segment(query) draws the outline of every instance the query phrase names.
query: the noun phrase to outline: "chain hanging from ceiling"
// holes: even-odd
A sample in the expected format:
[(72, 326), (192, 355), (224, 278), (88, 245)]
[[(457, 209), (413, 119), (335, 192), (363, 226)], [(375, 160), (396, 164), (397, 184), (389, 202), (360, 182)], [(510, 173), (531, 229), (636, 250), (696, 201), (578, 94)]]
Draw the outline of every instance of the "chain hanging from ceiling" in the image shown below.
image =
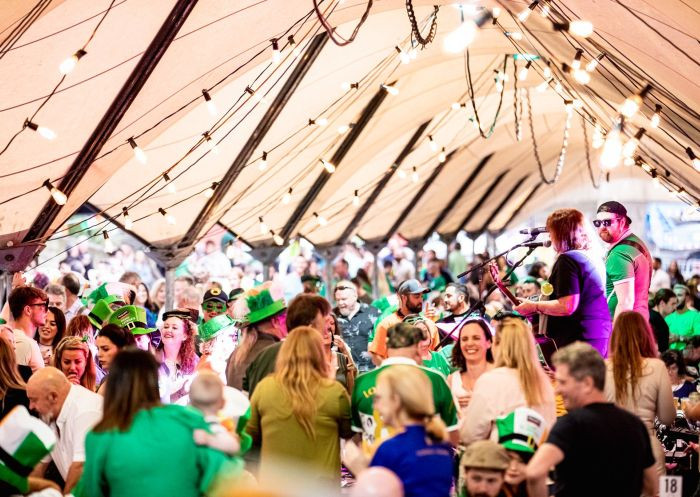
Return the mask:
[(586, 162), (588, 171), (592, 185), (596, 189), (600, 189), (600, 180), (601, 174), (599, 173), (598, 181), (597, 185), (594, 175), (590, 159), (590, 152), (588, 139), (587, 128), (587, 124), (585, 116), (581, 114), (583, 132), (585, 152)]
[[(505, 81), (501, 81), (500, 96), (499, 103), (492, 123), (487, 133), (483, 131), (477, 109), (475, 99), (475, 95), (471, 73), (470, 62), (470, 53), (468, 49), (465, 52), (465, 68), (468, 84), (468, 91), (474, 115), (474, 119), (479, 132), (482, 138), (487, 139), (492, 135), (495, 129), (500, 112), (502, 106), (505, 88)], [(505, 76), (507, 67), (508, 55), (504, 55), (503, 67), (501, 73)]]
[(526, 94), (527, 99), (528, 117), (529, 124), (533, 146), (533, 150), (541, 178), (544, 183), (550, 185), (556, 183), (560, 177), (565, 163), (566, 153), (568, 146), (569, 132), (571, 125), (571, 120), (573, 113), (571, 102), (566, 102), (566, 109), (567, 115), (565, 123), (563, 140), (554, 175), (550, 180), (545, 176), (543, 164), (540, 157), (534, 129), (533, 118), (529, 88)]
[(428, 35), (424, 38), (421, 33), (417, 22), (412, 2), (412, 0), (406, 0), (406, 8), (408, 17), (411, 24), (412, 34), (417, 43), (422, 47), (430, 43), (434, 40), (437, 30), (437, 15), (440, 7), (434, 4), (434, 10), (431, 15), (432, 19)]

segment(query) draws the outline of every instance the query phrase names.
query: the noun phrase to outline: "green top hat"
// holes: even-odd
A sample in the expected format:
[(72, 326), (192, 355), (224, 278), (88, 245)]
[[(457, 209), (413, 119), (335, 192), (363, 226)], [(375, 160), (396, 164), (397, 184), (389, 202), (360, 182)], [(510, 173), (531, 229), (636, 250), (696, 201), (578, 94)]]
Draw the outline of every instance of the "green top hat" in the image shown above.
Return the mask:
[(0, 449), (4, 455), (0, 459), (0, 480), (4, 481), (17, 489), (22, 494), (29, 492), (28, 481), (28, 476), (34, 468), (51, 450), (56, 442), (56, 436), (48, 426), (38, 419), (31, 416), (24, 406), (16, 406), (5, 416), (0, 424)]
[(126, 305), (115, 310), (109, 317), (108, 324), (114, 324), (128, 330), (134, 335), (139, 335), (151, 333), (157, 330), (147, 327), (147, 318), (145, 309), (141, 307), (130, 305)]
[(272, 294), (270, 285), (263, 285), (250, 290), (244, 296), (248, 311), (245, 317), (245, 322), (249, 325), (257, 323), (267, 319), (277, 314), (286, 309), (286, 304), (283, 298), (275, 299)]
[(110, 283), (104, 283), (91, 292), (87, 297), (88, 302), (97, 302), (111, 295), (116, 295), (120, 296), (120, 300), (124, 301), (123, 296), (127, 290), (131, 290), (131, 286), (125, 283), (119, 282), (112, 282)]
[(533, 454), (542, 441), (545, 429), (545, 420), (540, 414), (533, 410), (525, 407), (519, 407), (509, 414), (496, 419), (496, 424), (499, 436), (499, 442), (505, 449), (532, 454)]
[(221, 332), (227, 329), (235, 327), (238, 322), (226, 314), (222, 314), (209, 320), (198, 327), (198, 334), (202, 342), (208, 341), (214, 338)]
[(88, 318), (93, 325), (97, 328), (101, 328), (108, 318), (109, 318), (113, 311), (125, 305), (125, 303), (122, 298), (114, 295), (107, 295), (107, 296), (97, 301), (88, 315)]

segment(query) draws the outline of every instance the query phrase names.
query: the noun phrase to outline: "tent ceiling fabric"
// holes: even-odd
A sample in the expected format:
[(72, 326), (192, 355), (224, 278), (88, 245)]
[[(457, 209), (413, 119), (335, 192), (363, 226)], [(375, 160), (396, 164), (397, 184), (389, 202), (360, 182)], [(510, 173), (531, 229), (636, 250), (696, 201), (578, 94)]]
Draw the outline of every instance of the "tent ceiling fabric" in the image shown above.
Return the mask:
[[(200, 239), (219, 221), (255, 246), (273, 245), (271, 232), (280, 233), (324, 167), (319, 159), (329, 160), (344, 139), (337, 127), (354, 123), (383, 83), (394, 82), (400, 94), (387, 96), (292, 231), (321, 246), (334, 244), (357, 213), (352, 198), (356, 190), (364, 203), (421, 123), (431, 123), (352, 232), (367, 240), (381, 240), (439, 163), (438, 153), (429, 146), (428, 134), (453, 156), (397, 228), (406, 238), (420, 239), (485, 155), (494, 156), (437, 226), (439, 233), (452, 234), (469, 211), (475, 210), (465, 230), (500, 230), (541, 179), (533, 152), (525, 92), (515, 106), (513, 57), (507, 59), (508, 80), (495, 128), (487, 140), (472, 126), (464, 55), (443, 52), (443, 39), (460, 24), (459, 10), (440, 1), (437, 36), (410, 64), (400, 64), (394, 46), (408, 47), (410, 28), (403, 0), (386, 0), (376, 3), (354, 42), (342, 48), (328, 41), (243, 169), (195, 238)], [(94, 163), (58, 215), (47, 235), (63, 233), (65, 221), (86, 201), (121, 222), (122, 208), (128, 206), (134, 233), (158, 250), (177, 245), (207, 203), (206, 189), (221, 179), (259, 123), (267, 108), (257, 97), (273, 102), (298, 60), (285, 40), (291, 33), (300, 48), (323, 31), (309, 1), (201, 0), (196, 6)], [(523, 26), (514, 18), (528, 3), (506, 0), (482, 4), (504, 8), (497, 25), (485, 24), (470, 48), (470, 66), (482, 128), (487, 131), (500, 105), (493, 72), (502, 68), (505, 55), (520, 51), (540, 55), (526, 81), (517, 81), (518, 87), (528, 89), (538, 149), (547, 177), (553, 175), (562, 142), (566, 114), (563, 98), (552, 90), (537, 92), (546, 58), (570, 96), (581, 99), (584, 113), (609, 129), (621, 103), (649, 82), (653, 88), (640, 113), (628, 122), (629, 129), (647, 128), (639, 152), (646, 162), (687, 192), (686, 201), (700, 198), (700, 177), (683, 150), (689, 146), (700, 156), (700, 65), (700, 47), (693, 35), (700, 25), (700, 13), (681, 0), (650, 3), (639, 0), (564, 0), (552, 4), (556, 14), (593, 21), (595, 34), (585, 41), (553, 30), (550, 22), (535, 14)], [(49, 142), (26, 128), (0, 156), (0, 246), (21, 241), (51, 195), (41, 184), (48, 178), (57, 186), (177, 2), (114, 1), (100, 0), (51, 1), (8, 51), (0, 51), (0, 150), (59, 82), (58, 64), (84, 44), (103, 15), (107, 13), (82, 59), (33, 120), (56, 131), (57, 138)], [(600, 172), (597, 150), (589, 149), (592, 175), (601, 188), (594, 188), (587, 164), (582, 117), (573, 113), (564, 169), (557, 183), (540, 187), (513, 222), (578, 199), (592, 205), (603, 199), (649, 200), (670, 198), (665, 190), (652, 187), (649, 174), (639, 167), (618, 167), (606, 178)], [(365, 2), (321, 2), (321, 6), (339, 33), (348, 36), (365, 11)], [(606, 54), (586, 88), (561, 72), (561, 63), (569, 64), (580, 46), (587, 62), (603, 50)], [(0, 40), (5, 40), (34, 5), (14, 0), (0, 3)], [(427, 21), (434, 2), (414, 0), (418, 22)], [(145, 166), (136, 159), (126, 140), (133, 136), (149, 157)], [(656, 103), (664, 105), (661, 128), (651, 130), (648, 121)], [(282, 62), (271, 66), (270, 39), (280, 38)], [(508, 171), (494, 191), (473, 209), (491, 183), (504, 171)], [(207, 131), (218, 145), (217, 152), (209, 151), (201, 135)], [(208, 88), (217, 112), (210, 114), (201, 89)], [(523, 32), (524, 39), (514, 43), (502, 30)], [(326, 126), (308, 125), (308, 119), (327, 118)], [(166, 171), (177, 191), (172, 193), (162, 176)], [(166, 221), (159, 208), (176, 218), (174, 225)], [(523, 139), (515, 137), (516, 115)], [(343, 83), (360, 82), (358, 89), (343, 87)], [(291, 188), (291, 201), (283, 205), (282, 198)], [(466, 103), (465, 108), (451, 109), (452, 102)], [(321, 227), (315, 213), (330, 221)], [(586, 125), (590, 144), (594, 126)], [(266, 151), (267, 168), (259, 167)]]

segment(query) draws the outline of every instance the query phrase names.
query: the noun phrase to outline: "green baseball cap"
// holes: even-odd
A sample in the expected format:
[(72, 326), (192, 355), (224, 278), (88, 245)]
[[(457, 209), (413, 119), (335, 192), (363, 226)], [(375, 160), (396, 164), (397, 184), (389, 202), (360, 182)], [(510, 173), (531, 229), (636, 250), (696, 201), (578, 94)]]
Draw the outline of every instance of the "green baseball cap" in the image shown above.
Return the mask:
[(148, 328), (147, 323), (147, 318), (145, 309), (141, 307), (130, 305), (126, 305), (115, 310), (110, 316), (108, 322), (110, 324), (114, 324), (128, 330), (134, 335), (139, 335), (151, 333), (157, 330), (153, 328)]
[(512, 412), (496, 419), (496, 424), (498, 431), (499, 438), (498, 442), (506, 449), (530, 454), (534, 453), (542, 441), (544, 434), (546, 424), (544, 418), (537, 412), (529, 408), (523, 407), (519, 407)]
[(198, 327), (198, 334), (202, 342), (209, 341), (225, 330), (233, 328), (238, 324), (238, 322), (226, 314), (221, 314), (209, 320)]
[(115, 310), (126, 305), (122, 298), (114, 295), (109, 295), (97, 301), (88, 315), (88, 318), (93, 325), (97, 328), (101, 328), (112, 313)]

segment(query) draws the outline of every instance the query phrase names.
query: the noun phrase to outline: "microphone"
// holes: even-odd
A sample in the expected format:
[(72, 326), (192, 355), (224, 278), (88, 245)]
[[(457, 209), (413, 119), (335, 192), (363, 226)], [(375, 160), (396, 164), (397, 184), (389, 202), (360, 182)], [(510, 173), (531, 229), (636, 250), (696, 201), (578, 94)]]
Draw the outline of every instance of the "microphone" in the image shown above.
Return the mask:
[(548, 229), (547, 228), (543, 226), (544, 227), (527, 228), (520, 230), (518, 233), (532, 236), (536, 236), (542, 233), (547, 233)]
[(521, 247), (531, 248), (546, 247), (550, 247), (552, 244), (551, 240), (542, 240), (544, 241), (532, 242), (528, 242), (522, 243), (517, 246)]

